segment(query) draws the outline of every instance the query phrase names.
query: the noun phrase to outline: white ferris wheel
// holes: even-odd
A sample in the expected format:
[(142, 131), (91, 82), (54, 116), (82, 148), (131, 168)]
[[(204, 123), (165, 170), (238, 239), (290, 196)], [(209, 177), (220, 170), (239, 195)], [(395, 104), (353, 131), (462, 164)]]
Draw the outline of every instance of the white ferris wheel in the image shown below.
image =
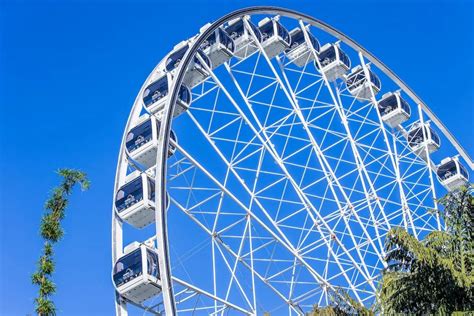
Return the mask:
[(253, 7), (236, 11), (202, 27), (197, 35), (178, 44), (152, 71), (139, 92), (126, 125), (119, 156), (115, 183), (112, 225), (113, 282), (115, 287), (116, 315), (141, 314), (170, 315), (187, 313), (201, 315), (305, 314), (314, 304), (325, 305), (342, 290), (361, 303), (369, 305), (374, 301), (380, 273), (387, 264), (384, 260), (384, 238), (392, 227), (401, 226), (420, 239), (431, 231), (443, 229), (443, 222), (436, 213), (437, 198), (467, 182), (474, 162), (437, 117), (409, 87), (379, 60), (347, 36), (328, 25), (305, 14), (274, 7)]

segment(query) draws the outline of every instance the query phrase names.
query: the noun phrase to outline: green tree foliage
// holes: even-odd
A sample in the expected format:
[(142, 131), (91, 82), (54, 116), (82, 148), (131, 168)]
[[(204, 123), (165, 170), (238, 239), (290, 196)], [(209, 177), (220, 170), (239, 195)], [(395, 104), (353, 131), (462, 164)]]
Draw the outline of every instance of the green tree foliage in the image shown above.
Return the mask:
[(56, 287), (51, 278), (55, 268), (53, 257), (53, 245), (59, 241), (63, 236), (64, 232), (61, 226), (61, 221), (65, 218), (65, 213), (68, 203), (68, 198), (71, 194), (74, 187), (78, 184), (82, 190), (87, 190), (90, 184), (85, 173), (77, 170), (65, 169), (61, 169), (57, 172), (62, 178), (61, 184), (53, 190), (51, 197), (46, 201), (45, 206), (46, 212), (41, 220), (40, 233), (44, 241), (43, 251), (37, 265), (37, 270), (32, 276), (32, 284), (39, 286), (38, 296), (35, 300), (36, 305), (35, 309), (38, 315), (46, 316), (56, 314), (56, 309), (51, 297), (56, 291)]
[(403, 229), (399, 228), (392, 229), (387, 235), (386, 246), (388, 267), (383, 274), (379, 296), (380, 302), (380, 307), (384, 314), (437, 314), (441, 315), (450, 314), (456, 311), (474, 311), (474, 206), (473, 185), (448, 194), (438, 202), (445, 208), (440, 214), (444, 220), (446, 231), (435, 231), (427, 235), (421, 242)]
[(337, 291), (329, 291), (329, 295), (331, 302), (329, 305), (324, 307), (314, 306), (312, 311), (308, 314), (310, 316), (371, 316), (375, 315), (374, 311), (370, 310), (359, 303), (352, 298), (344, 291), (340, 289), (335, 290)]

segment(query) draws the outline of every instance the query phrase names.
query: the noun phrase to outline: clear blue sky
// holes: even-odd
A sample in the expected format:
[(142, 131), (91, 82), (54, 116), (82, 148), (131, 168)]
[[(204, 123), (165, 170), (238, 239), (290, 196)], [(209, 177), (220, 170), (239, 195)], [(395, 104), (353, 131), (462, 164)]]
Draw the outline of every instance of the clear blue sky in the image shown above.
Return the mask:
[(110, 229), (112, 193), (116, 161), (123, 129), (132, 103), (143, 81), (154, 66), (176, 43), (196, 33), (202, 25), (238, 8), (260, 4), (272, 4), (299, 10), (327, 22), (349, 35), (375, 54), (416, 91), (469, 151), (474, 156), (473, 127), (474, 82), (473, 49), (473, 1), (358, 1), (353, 3), (348, 1), (204, 1), (200, 2), (178, 1), (155, 2), (133, 1), (0, 1), (0, 315), (32, 315), (36, 288), (29, 281), (41, 248), (38, 230), (43, 204), (50, 190), (59, 180), (53, 171), (61, 167), (79, 168), (87, 172), (92, 182), (91, 191), (74, 195), (65, 222), (66, 236), (56, 249), (57, 270), (54, 276), (59, 293), (54, 297), (61, 315), (111, 315), (113, 311), (113, 289), (111, 281)]

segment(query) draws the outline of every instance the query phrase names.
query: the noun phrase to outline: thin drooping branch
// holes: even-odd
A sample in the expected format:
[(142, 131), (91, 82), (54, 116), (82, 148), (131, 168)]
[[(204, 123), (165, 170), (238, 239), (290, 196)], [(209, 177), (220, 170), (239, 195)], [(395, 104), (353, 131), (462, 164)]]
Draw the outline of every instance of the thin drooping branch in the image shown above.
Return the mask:
[(38, 296), (35, 300), (36, 305), (35, 308), (36, 313), (43, 316), (56, 314), (56, 308), (51, 298), (56, 291), (56, 287), (52, 280), (52, 275), (55, 269), (55, 264), (53, 258), (53, 245), (62, 239), (64, 232), (60, 222), (64, 219), (69, 197), (72, 193), (75, 186), (79, 184), (82, 190), (87, 190), (90, 184), (85, 173), (77, 170), (67, 169), (60, 169), (57, 173), (62, 177), (62, 181), (58, 187), (54, 188), (50, 198), (46, 201), (45, 206), (46, 211), (42, 218), (40, 226), (40, 233), (44, 241), (42, 253), (38, 261), (37, 271), (32, 276), (32, 284), (39, 286)]

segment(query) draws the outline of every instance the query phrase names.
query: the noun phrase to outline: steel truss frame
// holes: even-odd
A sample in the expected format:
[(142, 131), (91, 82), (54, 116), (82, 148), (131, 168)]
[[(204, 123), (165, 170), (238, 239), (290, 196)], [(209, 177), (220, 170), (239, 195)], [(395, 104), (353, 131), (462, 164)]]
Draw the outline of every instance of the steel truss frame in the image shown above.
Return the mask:
[[(473, 171), (474, 162), (450, 132), (419, 97), (392, 71), (373, 55), (347, 36), (321, 21), (296, 11), (273, 7), (251, 7), (233, 12), (220, 18), (194, 39), (178, 68), (171, 83), (158, 138), (159, 143), (155, 173), (156, 221), (154, 238), (159, 255), (159, 265), (162, 284), (162, 302), (149, 307), (129, 302), (116, 294), (116, 315), (127, 316), (127, 303), (154, 314), (176, 315), (178, 304), (205, 297), (215, 302), (211, 307), (195, 307), (193, 311), (203, 311), (215, 315), (231, 310), (250, 315), (256, 314), (258, 307), (256, 282), (263, 283), (288, 306), (288, 313), (303, 314), (309, 303), (305, 301), (319, 295), (319, 303), (327, 303), (328, 295), (337, 295), (337, 288), (330, 282), (339, 278), (345, 280), (348, 289), (360, 303), (374, 297), (377, 265), (386, 266), (384, 259), (383, 237), (398, 216), (402, 217), (403, 226), (417, 236), (421, 231), (434, 229), (419, 213), (427, 196), (436, 197), (433, 174), (434, 164), (429, 158), (428, 147), (424, 148), (426, 160), (412, 154), (406, 144), (407, 131), (400, 125), (396, 131), (388, 130), (376, 108), (378, 103), (373, 91), (369, 100), (360, 107), (355, 107), (355, 98), (339, 85), (330, 83), (324, 73), (319, 74), (293, 69), (277, 55), (275, 64), (270, 60), (249, 24), (248, 16), (257, 14), (278, 15), (297, 20), (304, 33), (306, 44), (321, 70), (321, 65), (305, 27), (311, 25), (335, 37), (357, 52), (364, 72), (368, 76), (368, 63), (373, 64), (418, 105), (418, 122), (424, 123), (427, 118), (433, 122)], [(192, 104), (214, 92), (221, 93), (232, 106), (232, 112), (219, 112), (235, 118), (211, 132), (210, 123), (208, 129), (188, 110), (187, 115), (227, 169), (224, 179), (220, 180), (185, 148), (168, 137), (171, 128), (173, 111), (186, 70), (204, 40), (221, 25), (235, 18), (243, 18), (245, 26), (255, 40), (258, 57), (270, 68), (270, 76), (250, 72), (236, 69), (243, 61), (223, 64), (237, 95), (232, 95), (214, 72), (198, 57), (210, 75), (211, 87), (206, 89), (203, 83), (201, 93), (196, 95)], [(203, 173), (213, 186), (214, 194), (193, 205), (185, 205), (172, 197), (172, 203), (210, 238), (213, 261), (213, 293), (172, 275), (165, 200), (167, 184), (185, 176), (190, 171)], [(123, 183), (129, 164), (124, 148), (127, 132), (140, 115), (142, 105), (141, 96), (146, 85), (158, 70), (160, 63), (149, 76), (140, 90), (127, 122), (118, 159), (114, 194)], [(279, 136), (298, 139), (290, 133), (295, 125), (301, 127), (308, 144), (287, 155), (288, 142), (280, 152), (272, 139)], [(122, 223), (112, 207), (112, 259), (114, 264), (123, 251)], [(236, 122), (240, 125), (230, 159), (217, 145), (215, 141), (230, 141), (215, 135)], [(231, 276), (224, 298), (217, 295), (216, 256), (221, 258)], [(271, 82), (249, 95), (236, 78), (236, 74), (265, 78)], [(280, 170), (273, 173), (279, 180), (257, 190), (257, 179), (273, 172), (261, 169), (267, 156), (273, 159)], [(287, 115), (270, 124), (267, 117), (263, 121), (253, 108), (260, 103), (270, 109), (290, 110)], [(340, 164), (348, 163), (340, 157), (332, 157), (331, 149), (344, 144), (354, 158), (354, 170), (342, 173)], [(275, 93), (270, 103), (254, 100), (256, 96), (278, 88), (283, 92), (291, 108), (286, 108), (274, 103)], [(314, 118), (304, 114), (312, 109), (302, 104), (319, 102), (318, 97), (322, 89), (327, 89), (331, 101), (318, 104), (327, 111)], [(238, 165), (256, 153), (258, 157), (258, 164), (255, 169), (245, 167), (256, 174), (252, 184), (246, 182), (241, 173), (245, 168)], [(270, 263), (277, 260), (291, 264), (279, 272), (268, 274), (256, 267), (261, 262)], [(298, 266), (302, 266), (313, 289), (297, 295)], [(396, 190), (399, 197), (399, 211), (387, 215), (384, 211), (391, 201), (382, 191), (391, 187), (390, 196)], [(266, 192), (280, 183), (284, 183), (284, 192), (293, 191), (296, 199), (265, 196)], [(248, 295), (237, 274), (239, 264), (250, 272), (252, 293)], [(292, 258), (261, 259), (258, 252), (277, 248), (285, 251)], [(230, 179), (235, 179), (251, 200), (245, 204), (229, 188)], [(181, 157), (170, 166), (166, 165), (169, 142), (175, 145)], [(297, 212), (278, 218), (282, 203), (292, 203), (300, 207)], [(225, 197), (231, 199), (244, 212), (232, 214), (223, 207)], [(238, 139), (243, 125), (254, 134), (251, 142), (246, 143)], [(308, 161), (303, 165), (295, 164), (290, 158), (309, 150)], [(232, 287), (237, 288), (242, 296), (243, 307), (230, 301)], [(205, 203), (219, 196), (218, 208), (213, 211), (200, 209)], [(219, 218), (232, 215), (240, 217), (225, 227), (218, 227)], [(308, 189), (326, 182), (328, 188), (320, 195), (310, 194)], [(289, 291), (285, 294), (281, 289), (278, 278), (288, 272), (292, 278), (284, 282)], [(314, 76), (315, 80), (310, 86), (299, 88), (300, 80), (306, 75)], [(305, 217), (302, 227), (295, 227), (287, 223), (296, 215)], [(284, 232), (289, 229), (300, 230), (299, 241), (290, 240)], [(279, 203), (276, 216), (265, 207), (266, 201), (273, 200)], [(327, 129), (317, 125), (319, 118), (326, 115), (332, 115)], [(338, 207), (325, 215), (323, 202), (318, 205), (315, 201), (327, 201)], [(322, 176), (303, 186), (304, 176), (313, 172)], [(211, 214), (216, 217), (211, 225), (200, 220), (199, 214)], [(314, 88), (320, 89), (314, 99), (303, 96), (304, 92)], [(322, 249), (327, 249), (327, 260), (310, 256)], [(313, 268), (313, 263), (319, 260), (327, 265), (322, 273)], [(342, 183), (341, 179), (354, 176), (356, 181), (351, 188)], [(289, 170), (294, 167), (305, 169), (299, 180)], [(245, 227), (242, 236), (233, 236), (231, 232), (238, 225)], [(330, 128), (337, 118), (342, 122), (343, 130), (336, 131)], [(371, 120), (362, 110), (377, 112), (377, 120)], [(381, 149), (367, 140), (374, 136), (383, 144)], [(289, 75), (299, 75), (297, 86), (292, 86)], [(232, 247), (227, 241), (233, 238), (240, 239), (238, 247)], [(328, 146), (325, 137), (338, 137), (338, 141)], [(336, 266), (341, 272), (329, 274), (329, 264)], [(352, 231), (352, 223), (356, 223), (361, 230), (360, 235)], [(311, 156), (317, 160), (319, 168), (310, 166)], [(388, 175), (389, 181), (380, 187), (377, 183)], [(255, 236), (257, 225), (266, 236)], [(215, 103), (213, 109), (193, 109), (218, 113)], [(169, 174), (169, 167), (177, 167), (180, 172)], [(315, 137), (316, 130), (325, 132), (322, 138)], [(372, 130), (365, 132), (361, 126), (373, 126)], [(429, 183), (418, 182), (428, 174)], [(258, 147), (249, 153), (243, 154), (251, 146)], [(436, 228), (441, 230), (442, 226), (438, 216)], [(342, 99), (352, 99), (348, 107)], [(236, 153), (237, 144), (245, 147)], [(337, 229), (342, 220), (344, 231)], [(370, 255), (374, 264), (365, 261)], [(377, 157), (376, 150), (385, 152)], [(244, 244), (247, 239), (249, 244), (246, 251)], [(373, 166), (382, 165), (375, 172)], [(418, 184), (418, 192), (412, 188)], [(281, 132), (288, 127), (290, 132)], [(390, 167), (382, 166), (387, 162)]]

